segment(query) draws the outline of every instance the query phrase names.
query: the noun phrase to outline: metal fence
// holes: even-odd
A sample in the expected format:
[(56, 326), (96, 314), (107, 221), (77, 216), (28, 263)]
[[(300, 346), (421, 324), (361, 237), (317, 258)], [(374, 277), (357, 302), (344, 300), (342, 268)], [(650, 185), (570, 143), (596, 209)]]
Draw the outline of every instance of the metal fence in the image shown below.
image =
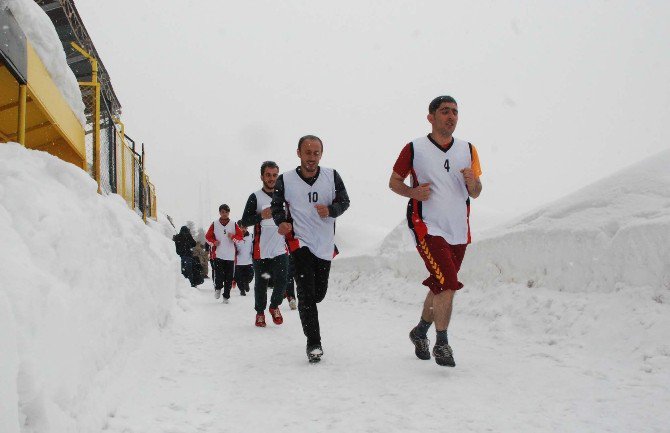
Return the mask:
[[(107, 102), (101, 97), (100, 104), (100, 139), (99, 154), (100, 176), (99, 183), (101, 192), (105, 194), (117, 193), (123, 197), (130, 208), (143, 217), (157, 218), (155, 187), (148, 181), (143, 165), (143, 154), (138, 152), (138, 146), (135, 141), (124, 132), (123, 126), (119, 120), (114, 118)], [(95, 179), (95, 169), (96, 159), (95, 144), (95, 116), (96, 90), (94, 86), (81, 85), (83, 100), (86, 106), (87, 117), (86, 136), (86, 152), (88, 173)]]

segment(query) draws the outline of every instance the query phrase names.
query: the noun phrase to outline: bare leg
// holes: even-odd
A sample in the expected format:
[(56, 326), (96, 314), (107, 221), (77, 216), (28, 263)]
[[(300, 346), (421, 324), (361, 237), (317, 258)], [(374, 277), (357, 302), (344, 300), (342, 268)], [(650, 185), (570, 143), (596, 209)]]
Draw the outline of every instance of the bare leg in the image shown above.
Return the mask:
[(433, 304), (434, 294), (429, 290), (424, 302), (422, 314), (421, 318), (426, 322), (432, 323), (434, 319), (433, 308)]
[[(451, 290), (447, 290), (437, 295), (429, 294), (433, 296), (432, 307), (433, 305), (433, 316), (437, 332), (438, 331), (442, 331), (447, 329), (450, 321), (455, 291)], [(425, 304), (424, 306), (424, 313), (425, 311)]]

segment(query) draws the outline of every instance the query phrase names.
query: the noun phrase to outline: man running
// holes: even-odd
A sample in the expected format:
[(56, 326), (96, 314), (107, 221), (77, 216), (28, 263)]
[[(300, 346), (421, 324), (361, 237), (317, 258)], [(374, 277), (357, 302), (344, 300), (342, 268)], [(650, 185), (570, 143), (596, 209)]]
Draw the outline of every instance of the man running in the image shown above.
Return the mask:
[(220, 218), (214, 221), (209, 228), (205, 236), (206, 240), (212, 247), (213, 267), (215, 282), (215, 299), (221, 298), (221, 290), (223, 287), (223, 303), (228, 303), (234, 275), (235, 263), (235, 256), (236, 252), (233, 238), (236, 236), (243, 236), (242, 232), (235, 222), (229, 218), (230, 208), (227, 204), (222, 204), (219, 208)]
[(272, 216), (278, 227), (279, 233), (286, 236), (289, 251), (294, 259), (299, 313), (304, 333), (307, 339), (306, 352), (309, 362), (318, 362), (323, 354), (317, 305), (326, 295), (331, 262), (336, 252), (334, 241), (335, 219), (348, 209), (350, 201), (342, 179), (334, 169), (318, 166), (323, 150), (323, 142), (313, 134), (301, 137), (298, 143), (297, 154), (301, 161), (300, 166), (293, 170), (283, 173), (277, 180), (272, 201)]
[[(407, 210), (408, 225), (414, 236), (418, 252), (423, 260), (430, 275), (422, 284), (430, 289), (425, 299), (419, 324), (410, 331), (409, 337), (415, 347), (415, 353), (418, 358), (426, 360), (431, 358), (427, 333), (433, 321), (436, 328), (436, 342), (432, 352), (438, 365), (455, 367), (455, 363), (447, 334), (455, 292), (463, 287), (457, 277), (467, 246), (471, 241), (469, 224), (470, 198), (477, 198), (482, 190), (480, 161), (474, 145), (452, 136), (458, 121), (458, 104), (452, 96), (440, 96), (430, 102), (427, 118), (432, 127), (431, 133), (412, 141), (403, 148), (393, 168), (389, 183), (390, 190), (402, 196), (410, 198)], [(412, 187), (407, 186), (403, 180), (411, 174)]]
[(267, 290), (271, 280), (273, 288), (268, 311), (272, 317), (273, 322), (278, 325), (284, 323), (279, 307), (283, 300), (287, 282), (288, 266), (288, 255), (284, 236), (278, 233), (278, 228), (273, 220), (270, 207), (275, 186), (280, 170), (274, 161), (264, 161), (260, 169), (263, 187), (250, 195), (247, 201), (240, 224), (246, 227), (254, 226), (253, 263), (255, 278), (254, 291), (256, 316), (255, 325), (259, 327), (266, 327), (265, 310), (267, 303)]

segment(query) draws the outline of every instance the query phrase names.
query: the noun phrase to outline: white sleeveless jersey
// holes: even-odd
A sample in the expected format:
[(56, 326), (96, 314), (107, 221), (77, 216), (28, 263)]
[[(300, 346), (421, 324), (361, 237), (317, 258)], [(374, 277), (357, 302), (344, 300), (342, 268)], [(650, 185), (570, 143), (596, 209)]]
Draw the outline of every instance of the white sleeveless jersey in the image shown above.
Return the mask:
[(220, 243), (216, 248), (215, 255), (216, 253), (216, 258), (224, 260), (235, 260), (236, 251), (233, 241), (229, 239), (228, 234), (236, 235), (236, 223), (231, 219), (226, 226), (222, 225), (219, 219), (218, 219), (213, 222), (214, 228), (214, 233), (215, 237)]
[(243, 265), (252, 265), (252, 251), (254, 243), (254, 237), (252, 233), (247, 236), (243, 237), (243, 239), (236, 242), (235, 245), (237, 251), (236, 260), (236, 265), (240, 266)]
[[(287, 252), (285, 240), (284, 236), (279, 234), (277, 226), (272, 218), (268, 218), (255, 225), (254, 230), (254, 236), (253, 259), (261, 259), (274, 258)], [(259, 215), (265, 208), (270, 208), (273, 197), (262, 190), (255, 192), (257, 206), (256, 211)]]
[(284, 196), (287, 206), (287, 213), (292, 220), (294, 237), (298, 242), (297, 247), (307, 247), (316, 257), (330, 261), (334, 258), (334, 241), (335, 219), (331, 217), (321, 218), (315, 208), (315, 204), (331, 205), (336, 196), (334, 170), (330, 168), (320, 167), (319, 175), (315, 183), (311, 186), (302, 179), (295, 170), (290, 171), (283, 174), (284, 190)]
[(413, 180), (419, 184), (430, 183), (431, 194), (428, 200), (421, 202), (417, 202), (417, 209), (413, 209), (414, 219), (418, 218), (425, 223), (428, 234), (443, 237), (450, 245), (468, 244), (470, 235), (469, 224), (469, 196), (461, 170), (472, 166), (472, 159), (469, 142), (455, 138), (451, 147), (446, 151), (431, 141), (428, 137), (424, 136), (413, 141)]

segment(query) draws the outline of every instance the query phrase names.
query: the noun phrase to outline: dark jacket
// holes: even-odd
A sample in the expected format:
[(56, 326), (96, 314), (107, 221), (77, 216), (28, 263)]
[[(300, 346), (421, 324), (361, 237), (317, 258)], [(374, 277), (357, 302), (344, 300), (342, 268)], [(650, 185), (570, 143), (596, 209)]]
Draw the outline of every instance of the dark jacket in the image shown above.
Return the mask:
[(179, 256), (191, 256), (192, 254), (191, 249), (196, 246), (196, 242), (192, 236), (187, 226), (182, 226), (179, 234), (175, 235), (173, 239), (175, 243), (176, 251)]

